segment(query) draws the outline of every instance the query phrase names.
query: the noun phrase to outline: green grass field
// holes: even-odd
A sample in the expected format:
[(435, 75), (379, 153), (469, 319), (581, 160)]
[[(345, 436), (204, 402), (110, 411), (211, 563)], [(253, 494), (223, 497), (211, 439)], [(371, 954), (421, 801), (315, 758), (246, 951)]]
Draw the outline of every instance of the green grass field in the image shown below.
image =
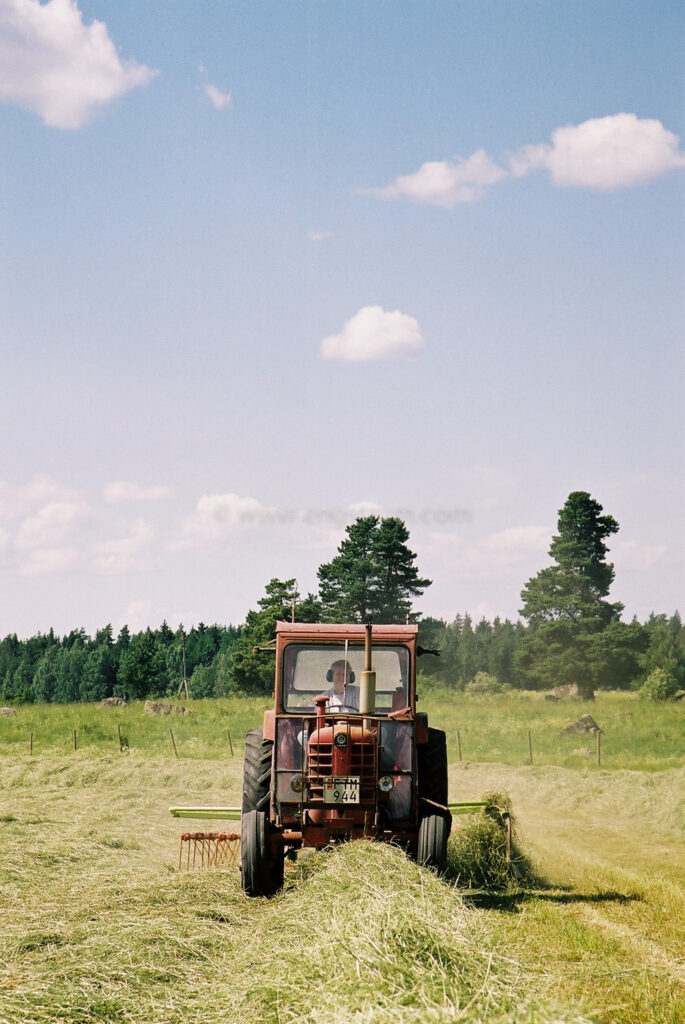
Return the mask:
[[(594, 1021), (598, 1024), (676, 1024), (685, 1019), (685, 848), (685, 768), (682, 757), (683, 720), (680, 708), (645, 706), (632, 695), (602, 694), (590, 711), (604, 730), (601, 767), (566, 750), (557, 731), (587, 708), (579, 704), (548, 705), (521, 694), (480, 701), (461, 696), (450, 702), (435, 693), (421, 704), (451, 737), (450, 797), (468, 800), (494, 790), (509, 792), (517, 818), (519, 843), (531, 866), (527, 875), (507, 890), (465, 889), (455, 874), (460, 870), (453, 842), (450, 875), (442, 880), (410, 863), (399, 850), (360, 842), (287, 865), (285, 890), (271, 901), (244, 898), (235, 868), (178, 873), (179, 832), (190, 827), (167, 814), (172, 803), (237, 803), (240, 791), (242, 734), (261, 717), (260, 701), (197, 702), (188, 717), (152, 719), (135, 706), (120, 710), (85, 707), (19, 707), (16, 717), (0, 720), (0, 916), (0, 1023), (5, 1024), (122, 1022), (140, 1024), (290, 1022), (519, 1022)], [(129, 739), (130, 751), (118, 753), (117, 721)], [(527, 765), (527, 728), (532, 730), (535, 765)], [(172, 726), (181, 757), (174, 758), (167, 729)], [(463, 761), (456, 759), (456, 728), (461, 732)], [(196, 821), (192, 829), (216, 829), (220, 823)], [(234, 741), (234, 757), (228, 756), (227, 726)], [(29, 731), (34, 731), (34, 757), (28, 755)], [(78, 729), (79, 750), (73, 751), (72, 728)]]
[[(589, 712), (601, 727), (601, 766), (649, 771), (685, 766), (685, 703), (662, 703), (639, 700), (633, 692), (599, 692), (594, 703), (587, 704), (571, 700), (553, 704), (545, 702), (540, 694), (514, 691), (495, 697), (475, 697), (436, 688), (424, 691), (418, 707), (429, 713), (431, 724), (446, 730), (450, 760), (458, 761), (457, 730), (460, 734), (463, 761), (520, 765), (529, 763), (528, 731), (531, 735), (534, 764), (584, 769), (596, 762), (595, 736), (560, 736), (561, 730)], [(14, 717), (0, 717), (0, 755), (27, 755), (32, 732), (34, 754), (61, 755), (73, 750), (73, 730), (77, 732), (77, 748), (105, 754), (119, 750), (117, 724), (133, 753), (164, 756), (173, 752), (169, 730), (172, 729), (180, 758), (224, 759), (229, 751), (228, 731), (235, 751), (241, 751), (246, 730), (261, 724), (263, 710), (271, 703), (265, 698), (233, 698), (217, 700), (183, 701), (189, 715), (149, 716), (139, 701), (122, 708), (104, 708), (91, 704), (45, 705), (18, 705)]]

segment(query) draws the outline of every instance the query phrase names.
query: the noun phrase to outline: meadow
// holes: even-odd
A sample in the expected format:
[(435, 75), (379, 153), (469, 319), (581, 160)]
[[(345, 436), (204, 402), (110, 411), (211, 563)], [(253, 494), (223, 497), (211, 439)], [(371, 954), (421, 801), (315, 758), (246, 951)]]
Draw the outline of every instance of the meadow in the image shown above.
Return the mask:
[[(649, 771), (685, 766), (685, 703), (643, 701), (630, 691), (600, 691), (592, 704), (572, 699), (553, 703), (546, 702), (538, 692), (512, 691), (492, 697), (477, 697), (436, 687), (421, 689), (418, 708), (429, 713), (429, 723), (446, 731), (450, 761), (458, 762), (457, 730), (464, 762), (495, 762), (514, 765), (529, 764), (528, 735), (530, 731), (534, 764), (583, 769), (596, 762), (594, 735), (561, 735), (561, 731), (585, 713), (591, 714), (601, 729), (601, 766)], [(94, 704), (19, 704), (13, 717), (0, 717), (0, 755), (24, 756), (30, 750), (30, 736), (33, 732), (33, 753), (54, 756), (72, 751), (76, 729), (78, 748), (107, 754), (119, 750), (118, 725), (129, 750), (148, 756), (173, 754), (170, 728), (180, 757), (195, 759), (224, 759), (231, 749), (241, 754), (246, 730), (261, 724), (263, 710), (272, 703), (266, 698), (238, 697), (214, 700), (179, 701), (190, 713), (152, 716), (145, 713), (143, 702), (132, 702), (125, 707), (103, 708)]]
[[(460, 832), (450, 842), (450, 872), (441, 879), (409, 862), (399, 850), (365, 843), (352, 844), (287, 865), (285, 890), (271, 901), (243, 897), (236, 868), (178, 872), (180, 823), (167, 813), (173, 803), (238, 803), (243, 731), (259, 721), (264, 702), (250, 699), (190, 703), (191, 715), (150, 718), (136, 705), (114, 710), (87, 706), (24, 706), (0, 722), (0, 917), (0, 1023), (5, 1024), (124, 1022), (139, 1024), (288, 1022), (427, 1022), (677, 1024), (685, 1018), (685, 882), (685, 776), (682, 708), (643, 704), (630, 694), (600, 694), (594, 705), (546, 704), (530, 694), (471, 698), (426, 692), (421, 705), (450, 736), (450, 798), (459, 800), (505, 790), (513, 800), (522, 876), (505, 887), (468, 888), (460, 859)], [(583, 737), (559, 737), (559, 729), (588, 710), (603, 728), (602, 766), (572, 750), (591, 744)], [(535, 764), (528, 765), (527, 729), (531, 729)], [(117, 722), (130, 745), (119, 753)], [(217, 823), (196, 821), (192, 829), (217, 829)], [(169, 727), (174, 730), (179, 757), (171, 749)], [(456, 729), (462, 739), (462, 762), (456, 752)], [(29, 732), (34, 731), (34, 755), (28, 755)], [(456, 823), (468, 832), (468, 817)]]

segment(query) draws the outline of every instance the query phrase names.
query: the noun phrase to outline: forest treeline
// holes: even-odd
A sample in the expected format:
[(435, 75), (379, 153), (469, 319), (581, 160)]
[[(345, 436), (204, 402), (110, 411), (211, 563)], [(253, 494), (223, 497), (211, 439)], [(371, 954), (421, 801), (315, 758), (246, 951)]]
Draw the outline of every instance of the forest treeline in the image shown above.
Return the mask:
[(596, 688), (638, 689), (653, 699), (670, 699), (685, 689), (685, 630), (678, 613), (651, 615), (645, 623), (621, 621), (622, 603), (608, 600), (615, 569), (607, 560), (606, 538), (618, 531), (618, 523), (587, 492), (572, 492), (559, 513), (558, 530), (548, 551), (552, 562), (526, 582), (521, 592), (523, 621), (481, 619), (475, 625), (468, 613), (451, 621), (419, 617), (412, 604), (432, 583), (419, 575), (405, 522), (396, 517), (361, 516), (349, 526), (333, 560), (318, 567), (319, 593), (300, 596), (294, 580), (271, 579), (257, 606), (240, 626), (203, 625), (173, 631), (166, 622), (132, 635), (125, 625), (115, 638), (111, 624), (90, 636), (79, 628), (60, 638), (52, 631), (23, 640), (12, 634), (0, 641), (0, 699), (4, 702), (91, 702), (114, 696), (136, 699), (176, 696), (185, 682), (192, 698), (271, 693), (274, 675), (273, 652), (262, 648), (274, 639), (276, 620), (307, 622), (363, 622), (369, 614), (377, 623), (419, 622), (420, 676), (446, 686), (492, 692), (504, 686), (520, 689), (547, 689), (560, 684), (574, 684), (583, 698), (592, 699)]
[[(46, 702), (99, 701), (110, 696), (140, 699), (176, 696), (182, 686), (184, 649), (189, 692), (194, 698), (219, 697), (238, 693), (269, 694), (273, 681), (273, 654), (252, 654), (257, 632), (254, 619), (271, 617), (271, 609), (250, 613), (253, 621), (239, 627), (199, 624), (186, 632), (181, 628), (174, 631), (166, 625), (132, 634), (125, 625), (116, 636), (108, 625), (91, 637), (81, 628), (59, 638), (53, 631), (22, 640), (11, 634), (0, 641), (0, 699), (4, 702)], [(450, 622), (430, 617), (419, 622), (419, 638), (422, 648), (440, 651), (439, 657), (426, 652), (419, 660), (419, 674), (447, 686), (461, 690), (482, 672), (515, 689), (538, 689), (539, 683), (522, 662), (527, 628), (522, 622), (482, 619), (475, 624), (467, 613)], [(652, 614), (645, 623), (622, 624), (630, 636), (630, 655), (622, 646), (620, 659), (606, 665), (603, 686), (618, 689), (637, 688), (652, 671), (665, 665), (678, 677), (681, 687), (685, 682), (685, 628), (678, 613), (671, 616)]]

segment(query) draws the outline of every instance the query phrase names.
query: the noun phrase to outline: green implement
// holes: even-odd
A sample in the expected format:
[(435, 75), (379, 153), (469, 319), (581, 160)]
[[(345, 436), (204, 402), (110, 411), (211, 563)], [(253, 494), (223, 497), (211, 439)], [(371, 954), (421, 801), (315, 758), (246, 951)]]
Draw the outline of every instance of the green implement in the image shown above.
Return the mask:
[(480, 810), (485, 810), (492, 805), (487, 801), (467, 801), (463, 802), (450, 802), (446, 805), (453, 815), (462, 814), (466, 814), (476, 812)]
[(238, 807), (209, 807), (170, 807), (170, 812), (174, 817), (185, 818), (215, 819), (238, 820), (241, 818), (241, 809)]
[[(240, 820), (242, 810), (238, 807), (215, 807), (205, 806), (203, 807), (170, 807), (170, 812), (174, 817), (185, 818)], [(448, 808), (453, 815), (471, 813), (486, 809), (491, 805), (486, 801), (467, 801), (463, 802), (448, 802)]]

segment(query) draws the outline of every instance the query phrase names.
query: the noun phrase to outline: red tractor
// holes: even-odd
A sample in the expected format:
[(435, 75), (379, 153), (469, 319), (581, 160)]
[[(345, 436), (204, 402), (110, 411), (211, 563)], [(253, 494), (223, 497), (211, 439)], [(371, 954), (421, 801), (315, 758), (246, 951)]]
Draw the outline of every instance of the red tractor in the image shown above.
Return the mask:
[(448, 807), (446, 733), (428, 727), (427, 715), (416, 712), (417, 625), (334, 625), (278, 622), (276, 630), (275, 707), (265, 712), (263, 728), (250, 731), (246, 738), (242, 800), (241, 869), (243, 890), (250, 896), (272, 896), (283, 884), (285, 854), (305, 847), (321, 848), (337, 841), (361, 838), (397, 843), (422, 864), (444, 870), (451, 817)]

